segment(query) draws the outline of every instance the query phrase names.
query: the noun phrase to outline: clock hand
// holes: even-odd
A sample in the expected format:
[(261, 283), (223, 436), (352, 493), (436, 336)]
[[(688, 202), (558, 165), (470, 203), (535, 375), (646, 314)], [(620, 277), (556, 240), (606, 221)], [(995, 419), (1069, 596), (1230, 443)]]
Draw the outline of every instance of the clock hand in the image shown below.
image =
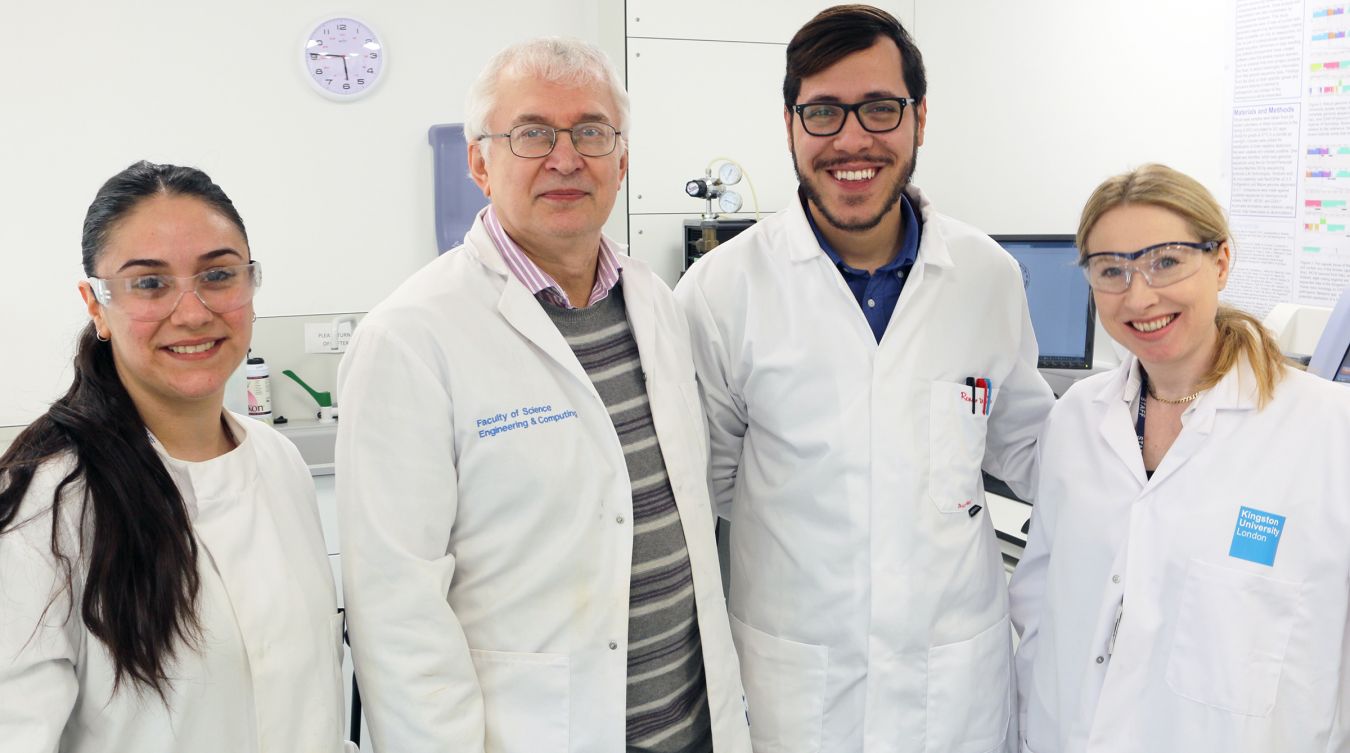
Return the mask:
[(344, 79), (351, 80), (348, 73), (348, 69), (346, 57), (343, 57), (342, 61), (344, 66)]

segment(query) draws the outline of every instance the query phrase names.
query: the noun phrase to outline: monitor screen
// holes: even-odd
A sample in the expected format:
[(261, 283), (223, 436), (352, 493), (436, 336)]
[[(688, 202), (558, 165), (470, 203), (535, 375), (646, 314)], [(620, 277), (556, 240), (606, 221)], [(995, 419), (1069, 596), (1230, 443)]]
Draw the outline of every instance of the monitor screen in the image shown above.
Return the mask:
[(1037, 338), (1040, 354), (1038, 366), (1042, 368), (1087, 369), (1093, 366), (1094, 309), (1089, 287), (1078, 263), (1078, 251), (1072, 235), (1005, 235), (994, 237), (1017, 261), (1021, 269), (1033, 327)]
[(1308, 363), (1308, 372), (1336, 382), (1350, 384), (1350, 286), (1342, 292), (1330, 314), (1322, 334)]

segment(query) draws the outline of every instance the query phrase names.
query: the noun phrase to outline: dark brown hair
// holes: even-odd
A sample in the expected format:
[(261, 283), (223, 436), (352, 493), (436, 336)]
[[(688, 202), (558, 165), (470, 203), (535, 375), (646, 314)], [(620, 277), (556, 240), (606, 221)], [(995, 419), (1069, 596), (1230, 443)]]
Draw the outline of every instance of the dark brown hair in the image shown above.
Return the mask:
[(786, 53), (786, 72), (783, 87), (785, 108), (792, 108), (800, 92), (802, 79), (825, 70), (847, 56), (871, 48), (880, 37), (892, 40), (900, 50), (904, 80), (910, 96), (921, 103), (926, 95), (926, 75), (921, 54), (911, 37), (895, 17), (883, 10), (869, 5), (853, 4), (833, 6), (821, 12), (799, 30), (788, 45)]
[[(98, 339), (92, 322), (79, 334), (73, 381), (67, 392), (20, 434), (0, 459), (0, 537), (48, 510), (40, 506), (28, 520), (18, 520), (19, 510), (36, 472), (45, 464), (72, 456), (75, 465), (56, 487), (50, 506), (52, 555), (64, 570), (65, 587), (74, 605), (72, 553), (62, 548), (61, 499), (68, 489), (81, 489), (78, 540), (82, 572), (81, 617), (89, 632), (106, 646), (115, 666), (114, 688), (128, 679), (164, 698), (170, 679), (165, 671), (180, 642), (193, 647), (200, 634), (196, 608), (200, 584), (197, 570), (198, 548), (183, 498), (150, 442), (146, 426), (118, 374), (111, 345)], [(191, 168), (138, 162), (112, 177), (101, 188), (87, 211), (82, 238), (83, 269), (90, 276), (116, 225), (145, 200), (161, 193), (198, 198), (231, 222), (246, 238), (243, 223), (229, 198), (204, 172)]]

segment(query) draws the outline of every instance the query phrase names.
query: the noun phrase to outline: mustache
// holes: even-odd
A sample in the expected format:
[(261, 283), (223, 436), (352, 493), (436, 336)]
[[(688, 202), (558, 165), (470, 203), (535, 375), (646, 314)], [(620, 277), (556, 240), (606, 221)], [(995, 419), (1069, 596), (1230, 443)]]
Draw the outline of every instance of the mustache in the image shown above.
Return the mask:
[(813, 161), (812, 166), (814, 170), (824, 170), (848, 164), (855, 164), (862, 162), (877, 166), (889, 166), (895, 164), (895, 158), (882, 156), (859, 155), (861, 156), (838, 157), (827, 159), (818, 159)]

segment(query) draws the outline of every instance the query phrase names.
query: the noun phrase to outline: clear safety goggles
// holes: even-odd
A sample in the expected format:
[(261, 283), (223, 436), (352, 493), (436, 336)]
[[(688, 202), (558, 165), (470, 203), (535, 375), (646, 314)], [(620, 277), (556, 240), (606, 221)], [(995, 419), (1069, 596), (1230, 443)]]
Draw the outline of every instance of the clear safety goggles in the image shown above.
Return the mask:
[(1220, 240), (1201, 243), (1176, 241), (1152, 245), (1134, 252), (1105, 252), (1088, 254), (1081, 262), (1087, 281), (1093, 290), (1106, 293), (1122, 293), (1128, 290), (1135, 274), (1141, 275), (1149, 287), (1160, 288), (1177, 283), (1195, 274), (1201, 267), (1202, 255), (1219, 247)]
[(252, 301), (255, 292), (262, 282), (261, 263), (254, 261), (246, 264), (210, 268), (194, 275), (182, 277), (170, 275), (152, 274), (105, 278), (88, 277), (95, 298), (99, 303), (116, 308), (133, 320), (150, 322), (164, 320), (176, 309), (184, 295), (191, 291), (205, 308), (217, 314), (224, 314), (240, 309)]

